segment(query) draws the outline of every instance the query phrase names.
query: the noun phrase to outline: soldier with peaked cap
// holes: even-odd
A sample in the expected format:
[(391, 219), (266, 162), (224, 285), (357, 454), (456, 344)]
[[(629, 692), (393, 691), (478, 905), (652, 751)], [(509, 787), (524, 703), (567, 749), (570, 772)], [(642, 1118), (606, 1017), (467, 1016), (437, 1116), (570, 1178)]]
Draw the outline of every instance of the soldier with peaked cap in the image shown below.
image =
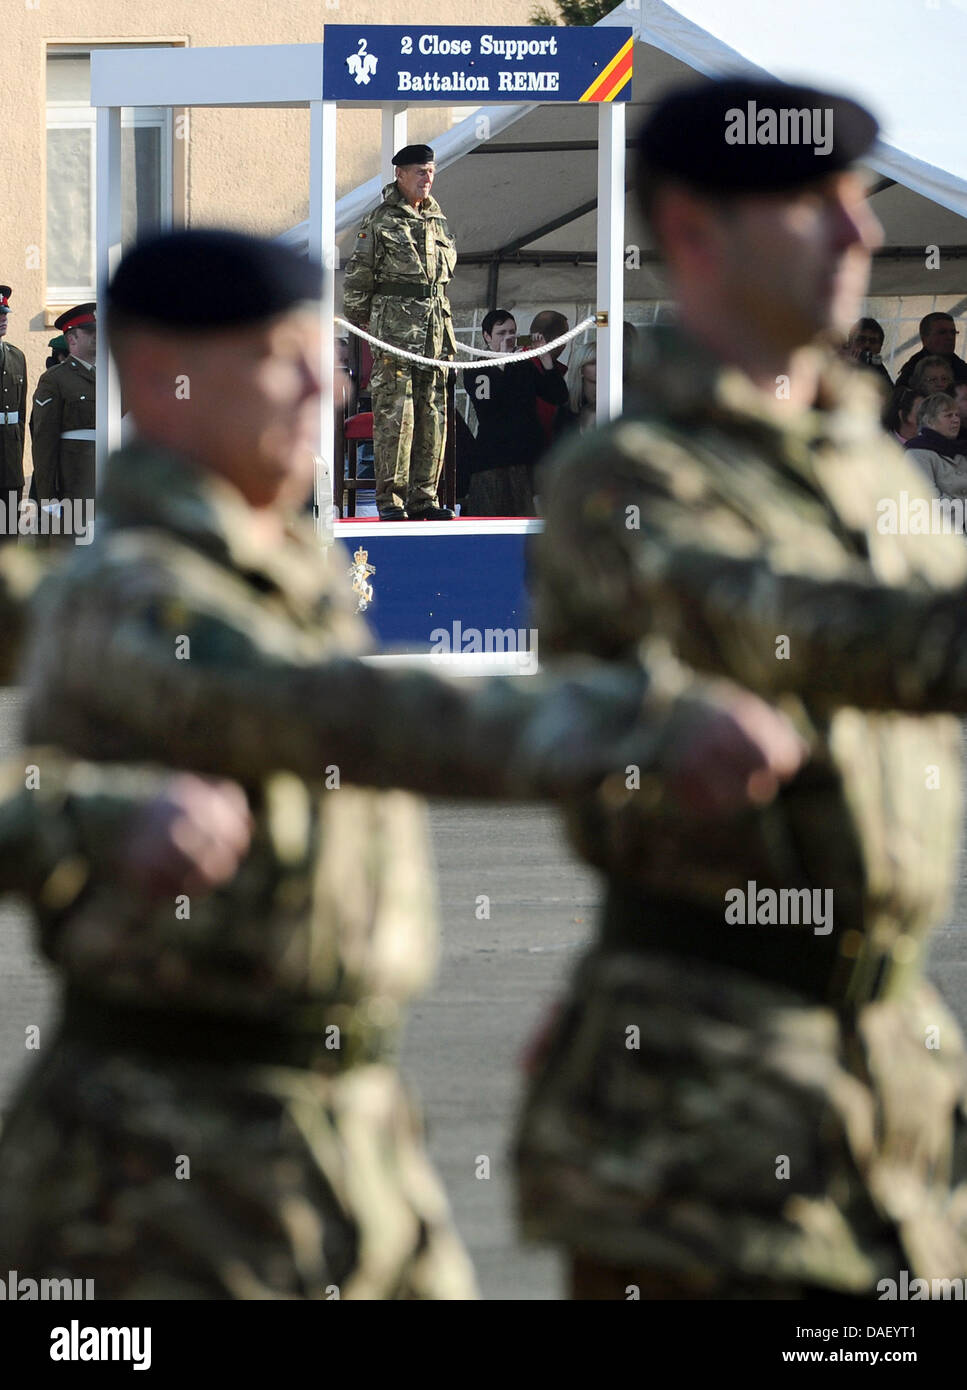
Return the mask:
[[(430, 358), (453, 358), (456, 350), (447, 291), (457, 260), (455, 244), (439, 204), (430, 194), (435, 172), (434, 151), (427, 145), (408, 145), (395, 154), (396, 181), (383, 187), (383, 204), (363, 219), (344, 279), (344, 314), (348, 320), (386, 342)], [(377, 506), (381, 519), (452, 519), (453, 513), (439, 504), (438, 492), (446, 438), (446, 370), (426, 367), (374, 348), (374, 364), (370, 383), (374, 416), (374, 454)]]
[(85, 521), (92, 516), (95, 491), (96, 349), (97, 335), (95, 302), (88, 302), (66, 311), (55, 320), (55, 325), (65, 337), (69, 353), (66, 360), (42, 373), (34, 392), (30, 425), (37, 496), (41, 504), (49, 498), (84, 504), (87, 510)]
[[(879, 428), (876, 386), (813, 342), (856, 319), (881, 232), (856, 169), (877, 136), (875, 118), (845, 96), (742, 78), (675, 90), (656, 106), (639, 136), (638, 193), (670, 275), (679, 324), (651, 338), (637, 394), (623, 418), (550, 461), (543, 491), (546, 527), (536, 557), (541, 658), (564, 652), (618, 658), (658, 642), (688, 669), (737, 680), (793, 715), (815, 754), (768, 808), (737, 813), (699, 835), (656, 799), (652, 810), (616, 789), (611, 806), (577, 800), (569, 824), (581, 852), (608, 875), (597, 939), (578, 967), (565, 1004), (538, 1047), (518, 1139), (520, 1209), (526, 1233), (558, 1244), (570, 1262), (572, 1295), (581, 1298), (799, 1298), (813, 1294), (888, 1297), (905, 1270), (925, 1280), (967, 1278), (967, 1065), (958, 1026), (922, 974), (924, 939), (950, 906), (961, 823), (960, 715), (967, 711), (967, 554), (947, 523), (934, 534), (908, 534), (895, 520), (903, 501), (929, 515), (929, 486)], [(752, 112), (742, 143), (723, 138)], [(799, 143), (776, 137), (795, 118)]]
[[(783, 720), (735, 693), (708, 705), (647, 689), (640, 671), (596, 670), (520, 682), (448, 682), (427, 671), (375, 668), (356, 659), (368, 643), (340, 564), (326, 565), (299, 512), (311, 485), (313, 436), (318, 427), (320, 268), (283, 247), (233, 233), (199, 229), (142, 242), (120, 263), (108, 295), (108, 335), (139, 438), (109, 461), (100, 496), (99, 538), (49, 583), (28, 668), (27, 734), (98, 760), (139, 759), (239, 778), (255, 816), (252, 850), (236, 879), (204, 902), (153, 904), (121, 891), (91, 891), (44, 939), (67, 983), (64, 1034), (21, 1095), (0, 1142), (0, 1268), (94, 1278), (98, 1297), (309, 1298), (468, 1297), (474, 1285), (394, 1060), (406, 1001), (426, 982), (434, 955), (432, 884), (422, 806), (405, 792), (527, 796), (594, 784), (605, 771), (639, 759), (668, 787), (722, 778), (730, 799), (745, 801), (797, 767), (802, 752)], [(433, 727), (435, 739), (414, 759), (412, 728)], [(172, 407), (171, 382), (184, 374), (191, 390)]]
[(18, 532), (19, 504), (24, 484), (23, 460), (24, 454), (27, 390), (27, 373), (24, 353), (6, 340), (12, 290), (9, 285), (0, 285), (0, 501), (6, 524), (0, 527), (0, 543), (16, 538)]

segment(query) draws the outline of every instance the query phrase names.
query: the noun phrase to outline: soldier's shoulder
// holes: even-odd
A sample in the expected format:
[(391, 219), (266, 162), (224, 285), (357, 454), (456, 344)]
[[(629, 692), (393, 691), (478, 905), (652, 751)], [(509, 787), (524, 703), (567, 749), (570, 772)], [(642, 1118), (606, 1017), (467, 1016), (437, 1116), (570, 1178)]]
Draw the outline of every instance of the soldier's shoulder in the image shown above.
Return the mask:
[(5, 352), (15, 360), (23, 364), (25, 363), (25, 355), (22, 349), (21, 349), (14, 344), (5, 342)]
[(62, 373), (66, 363), (62, 362), (44, 371), (38, 379), (35, 388), (34, 395), (44, 394), (42, 388), (54, 390), (59, 390), (63, 379)]

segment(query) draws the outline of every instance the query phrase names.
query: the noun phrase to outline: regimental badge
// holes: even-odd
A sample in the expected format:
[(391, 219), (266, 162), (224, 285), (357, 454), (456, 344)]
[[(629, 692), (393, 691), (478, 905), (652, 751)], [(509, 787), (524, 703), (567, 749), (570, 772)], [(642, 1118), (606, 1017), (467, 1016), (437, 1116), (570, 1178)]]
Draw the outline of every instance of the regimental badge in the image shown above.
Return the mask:
[(368, 552), (360, 546), (353, 556), (353, 563), (348, 572), (352, 579), (352, 588), (358, 597), (357, 612), (365, 611), (373, 599), (374, 593), (373, 586), (369, 581), (368, 576), (375, 573), (375, 567), (368, 563)]

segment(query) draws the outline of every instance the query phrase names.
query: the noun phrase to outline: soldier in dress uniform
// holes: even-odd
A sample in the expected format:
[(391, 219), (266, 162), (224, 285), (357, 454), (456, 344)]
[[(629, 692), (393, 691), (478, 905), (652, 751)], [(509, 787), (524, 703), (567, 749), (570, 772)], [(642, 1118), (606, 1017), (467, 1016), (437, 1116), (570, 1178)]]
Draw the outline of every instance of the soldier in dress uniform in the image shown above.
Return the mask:
[[(430, 194), (435, 172), (434, 151), (428, 145), (408, 145), (393, 156), (397, 179), (383, 188), (383, 204), (363, 219), (344, 279), (344, 316), (386, 342), (430, 358), (453, 359), (456, 350), (447, 291), (457, 260), (455, 243), (439, 204)], [(374, 456), (377, 507), (382, 520), (453, 519), (453, 512), (439, 505), (438, 494), (446, 437), (446, 370), (424, 367), (374, 348), (374, 363), (370, 383), (374, 416)]]
[(30, 426), (38, 500), (43, 504), (48, 499), (80, 503), (85, 509), (85, 521), (93, 516), (93, 501), (95, 493), (96, 345), (96, 304), (88, 301), (67, 311), (55, 319), (55, 326), (64, 334), (70, 354), (65, 361), (41, 374), (34, 392)]
[[(740, 692), (708, 696), (605, 666), (525, 681), (448, 682), (427, 671), (378, 668), (358, 661), (368, 639), (341, 568), (324, 564), (315, 535), (297, 513), (311, 485), (313, 432), (318, 426), (320, 268), (276, 244), (208, 229), (143, 242), (122, 261), (109, 292), (108, 333), (139, 438), (107, 464), (97, 544), (75, 555), (42, 596), (28, 678), (27, 736), (97, 760), (144, 760), (239, 779), (255, 817), (252, 850), (235, 880), (203, 901), (152, 903), (130, 891), (95, 889), (44, 931), (44, 946), (67, 981), (63, 1035), (19, 1096), (0, 1143), (0, 1267), (94, 1278), (97, 1297), (308, 1298), (468, 1297), (474, 1282), (422, 1144), (418, 1119), (394, 1062), (406, 1000), (427, 981), (434, 954), (432, 884), (422, 808), (407, 792), (525, 797), (596, 785), (605, 772), (637, 758), (671, 795), (724, 797), (727, 805), (767, 795), (798, 766), (803, 751), (784, 720)], [(185, 372), (192, 383), (183, 411), (170, 409), (170, 381)], [(413, 757), (411, 730), (434, 728), (432, 743)]]
[(23, 469), (27, 389), (27, 377), (24, 353), (6, 340), (12, 290), (9, 285), (0, 285), (0, 498), (6, 523), (0, 530), (0, 543), (16, 539), (18, 533), (19, 505), (25, 480)]
[[(517, 1145), (521, 1217), (527, 1234), (557, 1243), (569, 1260), (572, 1295), (581, 1298), (877, 1297), (905, 1271), (928, 1281), (967, 1277), (967, 1067), (957, 1024), (922, 974), (924, 938), (951, 903), (961, 822), (960, 733), (948, 711), (967, 712), (967, 555), (949, 526), (930, 527), (930, 487), (879, 429), (876, 385), (813, 343), (856, 319), (881, 231), (855, 169), (877, 136), (874, 117), (844, 96), (744, 78), (679, 89), (657, 104), (639, 136), (638, 190), (678, 299), (678, 326), (652, 337), (636, 399), (621, 420), (561, 453), (548, 467), (537, 610), (542, 655), (579, 652), (614, 658), (658, 643), (689, 670), (731, 678), (787, 710), (810, 743), (814, 756), (768, 808), (739, 812), (698, 834), (661, 801), (574, 802), (568, 819), (580, 852), (607, 873), (607, 896), (595, 943), (580, 964), (563, 1007), (537, 1047)], [(775, 139), (781, 120), (825, 122), (798, 143)]]

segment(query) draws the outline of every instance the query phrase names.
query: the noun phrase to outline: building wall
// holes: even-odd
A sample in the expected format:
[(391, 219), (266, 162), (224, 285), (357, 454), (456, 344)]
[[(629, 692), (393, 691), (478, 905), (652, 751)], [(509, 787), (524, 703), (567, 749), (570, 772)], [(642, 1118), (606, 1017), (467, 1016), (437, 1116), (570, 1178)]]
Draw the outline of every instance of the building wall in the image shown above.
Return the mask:
[[(459, 14), (444, 0), (192, 0), (3, 0), (2, 162), (6, 194), (0, 201), (0, 280), (14, 287), (8, 340), (25, 349), (31, 389), (46, 360), (50, 318), (64, 306), (46, 304), (46, 58), (48, 45), (177, 42), (194, 47), (321, 42), (325, 23), (526, 25), (531, 0), (477, 0)], [(175, 141), (175, 209), (182, 202), (189, 222), (228, 224), (273, 236), (308, 216), (308, 110), (199, 109), (191, 113), (185, 142)], [(337, 196), (373, 176), (379, 168), (379, 112), (341, 110), (338, 117)], [(410, 139), (425, 140), (450, 125), (451, 111), (440, 106), (410, 112)]]

